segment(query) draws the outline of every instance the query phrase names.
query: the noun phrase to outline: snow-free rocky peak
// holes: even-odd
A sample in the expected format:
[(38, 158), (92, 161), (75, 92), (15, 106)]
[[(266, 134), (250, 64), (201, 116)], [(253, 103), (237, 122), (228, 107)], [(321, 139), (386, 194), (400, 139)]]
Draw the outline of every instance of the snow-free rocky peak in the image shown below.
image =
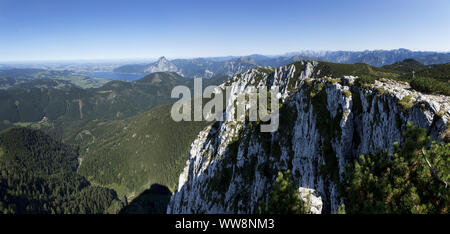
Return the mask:
[(182, 74), (181, 70), (177, 68), (177, 66), (168, 60), (163, 56), (164, 57), (160, 57), (156, 62), (152, 64), (147, 68), (145, 70), (146, 73), (163, 72), (175, 72), (179, 74), (179, 75), (183, 75)]
[(441, 141), (446, 131), (450, 117), (450, 96), (423, 94), (413, 90), (405, 83), (383, 79), (377, 80), (375, 84), (361, 85), (354, 81), (360, 78), (354, 76), (332, 77), (325, 77), (320, 69), (320, 62), (301, 61), (293, 64), (276, 68), (265, 68), (257, 67), (235, 76), (222, 86), (231, 85), (234, 94), (228, 102), (225, 114), (235, 112), (233, 102), (240, 95), (244, 95), (249, 92), (249, 86), (257, 86), (278, 87), (281, 99), (280, 118), (280, 125), (277, 131), (272, 133), (261, 133), (256, 122), (237, 122), (233, 120), (217, 122), (200, 132), (196, 140), (192, 143), (186, 167), (180, 177), (177, 191), (172, 195), (167, 211), (169, 213), (254, 213), (260, 201), (266, 201), (279, 171), (290, 170), (302, 198), (309, 196), (312, 203), (311, 213), (333, 213), (343, 201), (338, 191), (338, 186), (342, 179), (341, 175), (346, 164), (363, 154), (378, 152), (385, 149), (392, 153), (393, 142), (403, 143), (402, 133), (408, 121), (426, 130), (433, 139)]

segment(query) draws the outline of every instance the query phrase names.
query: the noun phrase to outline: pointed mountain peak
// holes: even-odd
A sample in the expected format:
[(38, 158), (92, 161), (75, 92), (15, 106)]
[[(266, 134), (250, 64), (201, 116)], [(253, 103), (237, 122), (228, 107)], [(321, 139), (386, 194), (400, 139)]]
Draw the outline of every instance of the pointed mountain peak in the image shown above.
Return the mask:
[(162, 56), (155, 62), (145, 69), (146, 74), (147, 73), (164, 72), (175, 72), (179, 74), (180, 75), (182, 75), (181, 70), (177, 68), (177, 66), (168, 60), (166, 57)]
[(166, 57), (164, 56), (160, 57), (158, 60), (158, 62), (162, 61), (166, 62), (164, 61), (168, 61)]

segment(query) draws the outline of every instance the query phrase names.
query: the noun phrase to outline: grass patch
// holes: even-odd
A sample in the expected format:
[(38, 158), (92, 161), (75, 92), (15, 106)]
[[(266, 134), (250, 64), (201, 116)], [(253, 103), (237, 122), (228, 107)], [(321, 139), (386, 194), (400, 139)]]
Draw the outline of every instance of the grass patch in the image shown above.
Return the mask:
[(406, 113), (414, 104), (412, 100), (412, 99), (411, 95), (408, 95), (404, 97), (396, 104), (398, 104), (402, 112)]
[(350, 98), (352, 95), (351, 91), (349, 90), (344, 90), (343, 93), (347, 98)]

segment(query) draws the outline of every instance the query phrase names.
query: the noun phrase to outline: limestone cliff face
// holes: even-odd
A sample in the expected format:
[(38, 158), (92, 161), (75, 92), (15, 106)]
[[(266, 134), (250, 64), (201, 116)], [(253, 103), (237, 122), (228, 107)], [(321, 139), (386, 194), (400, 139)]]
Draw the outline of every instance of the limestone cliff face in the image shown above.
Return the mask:
[(346, 76), (336, 79), (321, 76), (316, 62), (301, 61), (294, 64), (277, 68), (255, 68), (238, 75), (222, 86), (231, 85), (235, 95), (228, 101), (226, 113), (234, 113), (233, 99), (247, 92), (250, 85), (259, 86), (278, 87), (282, 105), (280, 109), (280, 125), (277, 131), (272, 133), (261, 133), (257, 123), (229, 121), (217, 122), (200, 132), (197, 139), (192, 143), (187, 164), (179, 179), (178, 190), (172, 195), (167, 213), (254, 213), (259, 201), (265, 201), (272, 188), (278, 171), (290, 169), (299, 190), (312, 188), (321, 200), (320, 208), (323, 214), (335, 211), (342, 201), (338, 191), (338, 185), (346, 164), (360, 155), (385, 149), (392, 150), (392, 143), (403, 141), (401, 134), (408, 121), (427, 129), (429, 135), (439, 141), (445, 131), (450, 115), (450, 96), (426, 95), (409, 89), (408, 85), (397, 81), (383, 80), (370, 85), (359, 85), (354, 82), (358, 77)]
[(144, 72), (150, 74), (150, 73), (161, 72), (174, 72), (182, 76), (184, 76), (183, 75), (180, 69), (174, 64), (170, 61), (165, 58), (166, 57), (161, 57), (154, 63), (145, 68)]

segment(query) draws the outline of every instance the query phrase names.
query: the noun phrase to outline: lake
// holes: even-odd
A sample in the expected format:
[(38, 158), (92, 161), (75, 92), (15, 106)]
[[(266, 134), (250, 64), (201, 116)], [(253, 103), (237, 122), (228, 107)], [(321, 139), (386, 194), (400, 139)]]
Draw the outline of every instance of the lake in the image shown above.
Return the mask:
[(89, 77), (94, 78), (103, 78), (115, 80), (123, 80), (132, 81), (137, 80), (145, 76), (145, 74), (123, 74), (111, 72), (94, 72), (89, 75)]

